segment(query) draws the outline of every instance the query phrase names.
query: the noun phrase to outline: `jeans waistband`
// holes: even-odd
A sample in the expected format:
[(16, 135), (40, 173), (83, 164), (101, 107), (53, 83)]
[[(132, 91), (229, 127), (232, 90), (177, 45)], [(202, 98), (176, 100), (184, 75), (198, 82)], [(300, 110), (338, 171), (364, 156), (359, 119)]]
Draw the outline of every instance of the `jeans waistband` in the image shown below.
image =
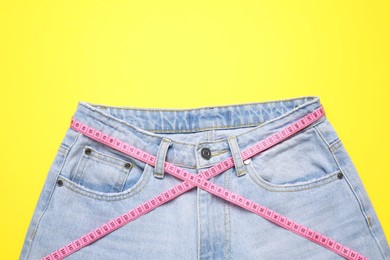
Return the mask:
[[(208, 106), (184, 109), (178, 108), (147, 108), (123, 106), (110, 106), (82, 101), (78, 102), (73, 118), (87, 125), (151, 154), (156, 155), (163, 139), (170, 139), (170, 145), (166, 153), (166, 161), (181, 167), (199, 169), (210, 167), (232, 156), (228, 138), (234, 135), (239, 149), (242, 150), (278, 131), (321, 106), (319, 96), (303, 96), (301, 97), (259, 102), (234, 104), (219, 106)], [(201, 156), (201, 150), (205, 147), (209, 148), (212, 154), (211, 158), (206, 159)]]

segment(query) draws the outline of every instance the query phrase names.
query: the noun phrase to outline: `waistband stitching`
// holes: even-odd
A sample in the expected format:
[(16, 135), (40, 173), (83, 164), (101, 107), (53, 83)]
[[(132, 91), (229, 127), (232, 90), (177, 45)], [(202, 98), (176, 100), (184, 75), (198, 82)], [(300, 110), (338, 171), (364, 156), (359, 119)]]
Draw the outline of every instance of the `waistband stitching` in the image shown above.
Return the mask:
[(270, 100), (254, 102), (246, 103), (235, 104), (223, 105), (205, 106), (188, 108), (179, 108), (175, 109), (169, 108), (145, 108), (125, 106), (111, 106), (107, 105), (88, 102), (83, 101), (79, 101), (78, 103), (86, 107), (90, 107), (91, 105), (95, 105), (91, 107), (112, 108), (128, 110), (143, 111), (158, 111), (160, 110), (170, 112), (175, 112), (197, 110), (201, 110), (217, 108), (224, 108), (240, 106), (246, 105), (267, 104), (272, 103), (276, 103), (286, 101), (292, 101), (302, 99), (314, 98), (313, 99), (312, 101), (316, 101), (319, 100), (319, 96), (299, 96), (295, 98), (290, 98), (274, 100)]
[[(147, 130), (137, 127), (111, 115), (103, 112), (88, 104), (82, 101), (78, 103), (100, 114), (119, 123), (122, 123), (132, 128), (139, 133), (149, 136), (153, 137), (162, 138), (162, 136), (157, 135), (159, 134), (148, 133), (148, 131), (151, 132), (151, 130)], [(314, 96), (314, 99), (308, 102), (298, 106), (291, 110), (277, 117), (264, 122), (259, 125), (255, 125), (255, 128), (242, 133), (237, 135), (238, 136), (249, 133), (258, 129), (263, 126), (284, 118), (289, 115), (320, 100), (317, 96)], [(205, 141), (199, 142), (199, 144), (210, 143), (214, 143), (225, 142), (227, 139), (220, 139), (212, 141)], [(196, 145), (171, 139), (176, 143), (189, 146), (194, 146)], [(293, 100), (305, 98), (306, 97), (300, 97), (292, 99)], [(245, 126), (245, 124), (241, 125), (235, 125), (235, 127)], [(244, 105), (242, 104), (237, 104), (236, 106)], [(256, 102), (251, 104), (257, 104)], [(277, 102), (276, 100), (272, 102)], [(260, 103), (265, 103), (264, 101)], [(287, 99), (287, 100), (291, 100), (291, 99)], [(249, 125), (253, 126), (252, 124)], [(279, 100), (282, 101), (284, 100)], [(228, 107), (230, 106), (225, 106)], [(110, 125), (105, 125), (108, 126)], [(220, 128), (223, 129), (225, 128)]]

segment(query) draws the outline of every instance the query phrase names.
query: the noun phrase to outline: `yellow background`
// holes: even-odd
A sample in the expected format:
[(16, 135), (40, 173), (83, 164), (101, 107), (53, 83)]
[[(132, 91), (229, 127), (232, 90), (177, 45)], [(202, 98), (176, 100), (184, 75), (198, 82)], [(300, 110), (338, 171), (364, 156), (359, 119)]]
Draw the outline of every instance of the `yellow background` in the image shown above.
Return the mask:
[(1, 259), (17, 259), (40, 192), (53, 159), (79, 100), (117, 106), (180, 108), (273, 100), (308, 95), (319, 95), (329, 119), (345, 145), (359, 173), (387, 236), (390, 237), (389, 113), (390, 97), (388, 90), (389, 84), (389, 1), (209, 1), (52, 1), (4, 1), (0, 6), (0, 45), (1, 127), (0, 132), (1, 172), (0, 179), (1, 217)]

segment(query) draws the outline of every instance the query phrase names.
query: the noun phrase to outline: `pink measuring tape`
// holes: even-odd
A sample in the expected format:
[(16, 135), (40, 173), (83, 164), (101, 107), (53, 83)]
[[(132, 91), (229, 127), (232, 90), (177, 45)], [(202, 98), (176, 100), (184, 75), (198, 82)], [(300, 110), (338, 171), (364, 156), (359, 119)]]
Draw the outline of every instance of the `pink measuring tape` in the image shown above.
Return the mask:
[[(97, 228), (57, 250), (42, 258), (42, 260), (53, 260), (62, 259), (121, 227), (195, 187), (198, 187), (211, 193), (221, 198), (256, 214), (278, 225), (326, 248), (338, 254), (347, 259), (359, 260), (368, 259), (364, 256), (349, 248), (335, 241), (276, 212), (235, 193), (234, 193), (207, 180), (233, 167), (234, 163), (233, 158), (229, 158), (196, 175), (188, 172), (183, 169), (168, 162), (164, 162), (164, 171), (184, 181), (151, 199), (141, 204), (128, 212), (110, 220), (101, 226)], [(275, 145), (324, 116), (324, 108), (321, 106), (309, 114), (289, 125), (280, 131), (256, 143), (252, 146), (242, 151), (241, 155), (243, 160), (245, 160)], [(93, 139), (109, 146), (155, 167), (156, 157), (135, 147), (88, 126), (72, 118), (70, 127)]]

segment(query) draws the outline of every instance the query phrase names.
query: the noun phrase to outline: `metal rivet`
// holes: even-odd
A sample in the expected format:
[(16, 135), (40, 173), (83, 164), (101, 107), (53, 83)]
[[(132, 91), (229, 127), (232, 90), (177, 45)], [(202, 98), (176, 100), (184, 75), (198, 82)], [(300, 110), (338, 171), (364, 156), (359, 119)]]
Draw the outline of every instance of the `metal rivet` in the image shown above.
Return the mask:
[(131, 167), (131, 163), (127, 163), (129, 162), (125, 163), (124, 167), (125, 165), (125, 168), (129, 169)]
[(251, 161), (250, 157), (249, 159), (244, 160), (243, 163), (246, 165), (248, 165)]
[(92, 150), (90, 148), (86, 148), (88, 149), (85, 149), (85, 154), (89, 154), (87, 155), (91, 154)]
[(211, 158), (211, 152), (209, 148), (205, 147), (201, 149), (201, 155), (204, 159), (208, 159), (207, 160)]
[(60, 188), (63, 184), (63, 181), (62, 180), (58, 180), (57, 183), (57, 184)]
[(343, 173), (339, 172), (341, 173), (338, 173), (337, 177), (340, 179), (344, 178), (343, 177)]

